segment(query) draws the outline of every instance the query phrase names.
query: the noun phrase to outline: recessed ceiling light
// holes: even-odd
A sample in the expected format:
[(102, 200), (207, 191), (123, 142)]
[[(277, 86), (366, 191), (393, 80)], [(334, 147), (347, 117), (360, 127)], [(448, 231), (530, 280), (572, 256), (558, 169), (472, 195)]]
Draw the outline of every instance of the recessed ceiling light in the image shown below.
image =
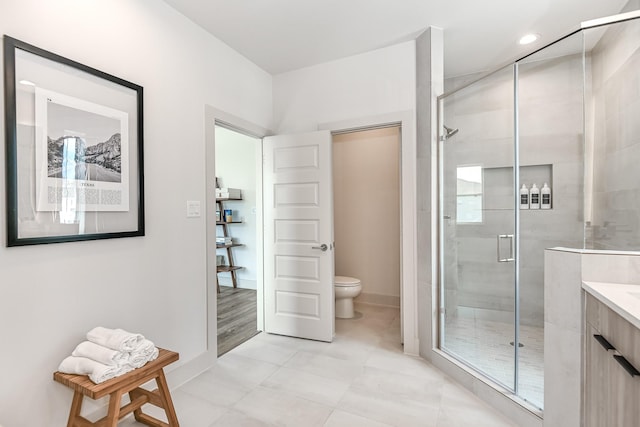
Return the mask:
[(35, 83), (32, 82), (28, 80), (20, 80), (19, 83), (24, 85), (31, 86), (36, 86)]
[(531, 34), (527, 34), (520, 38), (519, 43), (519, 44), (524, 45), (532, 43), (539, 39), (540, 35), (539, 34), (529, 33)]

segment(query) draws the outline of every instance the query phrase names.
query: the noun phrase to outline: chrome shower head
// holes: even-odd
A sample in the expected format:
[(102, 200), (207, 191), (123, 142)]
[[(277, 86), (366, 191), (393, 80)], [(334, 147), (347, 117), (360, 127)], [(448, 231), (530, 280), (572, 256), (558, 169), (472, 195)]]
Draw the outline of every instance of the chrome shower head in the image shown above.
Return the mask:
[(444, 125), (443, 126), (443, 127), (446, 133), (442, 138), (443, 141), (448, 139), (454, 136), (459, 130), (458, 128), (450, 128)]

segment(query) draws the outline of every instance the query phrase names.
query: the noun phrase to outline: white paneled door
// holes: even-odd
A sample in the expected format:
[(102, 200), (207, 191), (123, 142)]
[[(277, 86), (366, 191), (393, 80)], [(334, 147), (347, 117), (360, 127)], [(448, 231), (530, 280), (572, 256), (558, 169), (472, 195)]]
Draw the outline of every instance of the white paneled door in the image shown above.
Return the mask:
[(328, 131), (290, 135), (281, 135), (264, 138), (264, 273), (265, 332), (330, 342), (334, 334), (334, 288), (332, 171), (331, 136)]

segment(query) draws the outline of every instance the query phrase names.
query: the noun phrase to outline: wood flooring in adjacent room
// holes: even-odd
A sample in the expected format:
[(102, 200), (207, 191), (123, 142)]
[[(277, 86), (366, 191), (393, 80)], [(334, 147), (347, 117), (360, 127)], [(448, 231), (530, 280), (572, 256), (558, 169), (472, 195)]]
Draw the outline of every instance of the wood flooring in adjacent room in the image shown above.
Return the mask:
[(242, 289), (224, 286), (220, 286), (221, 291), (218, 295), (217, 306), (217, 316), (218, 338), (217, 355), (221, 356), (257, 334), (258, 334), (257, 325), (256, 291), (249, 289)]

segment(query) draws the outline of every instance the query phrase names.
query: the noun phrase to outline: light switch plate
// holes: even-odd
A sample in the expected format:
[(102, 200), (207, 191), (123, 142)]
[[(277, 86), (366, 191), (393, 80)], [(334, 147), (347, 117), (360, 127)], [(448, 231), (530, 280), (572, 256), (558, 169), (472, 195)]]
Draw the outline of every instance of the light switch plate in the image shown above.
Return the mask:
[(187, 201), (187, 217), (190, 218), (200, 217), (201, 215), (201, 205), (200, 201)]

